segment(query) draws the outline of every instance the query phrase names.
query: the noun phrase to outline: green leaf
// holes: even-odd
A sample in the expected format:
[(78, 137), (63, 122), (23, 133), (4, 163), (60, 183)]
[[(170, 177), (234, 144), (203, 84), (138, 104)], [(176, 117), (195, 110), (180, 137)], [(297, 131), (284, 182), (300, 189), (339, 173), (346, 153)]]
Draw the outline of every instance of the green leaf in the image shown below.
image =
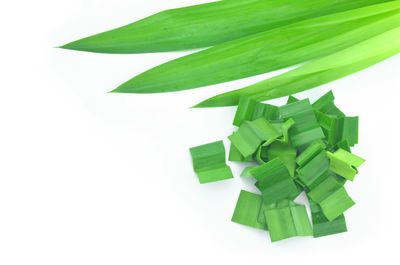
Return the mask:
[(335, 145), (339, 140), (340, 142), (341, 138), (343, 130), (343, 118), (337, 118), (337, 116), (326, 114), (317, 110), (315, 112), (318, 122), (320, 125), (324, 133), (325, 137), (330, 145)]
[[(293, 70), (247, 87), (215, 96), (200, 103), (194, 107), (216, 107), (237, 105), (240, 96), (247, 96), (258, 101), (262, 101), (281, 97), (307, 90), (330, 82), (360, 71), (393, 56), (400, 52), (400, 26), (394, 29), (329, 55), (303, 65)], [(398, 25), (399, 21), (393, 23)]]
[(295, 97), (291, 95), (288, 97), (288, 99), (286, 103), (287, 104), (293, 103), (298, 101), (300, 100)]
[(330, 170), (343, 177), (346, 179), (353, 181), (355, 176), (357, 172), (356, 168), (360, 167), (365, 161), (365, 160), (353, 154), (342, 149), (339, 149), (334, 153), (327, 152), (327, 154), (330, 159)]
[(244, 162), (251, 162), (253, 160), (251, 156), (247, 157), (246, 158), (242, 156), (242, 155), (236, 147), (232, 144), (230, 146), (230, 150), (228, 158), (229, 161)]
[(279, 141), (283, 143), (288, 143), (290, 142), (289, 131), (291, 127), (295, 124), (295, 121), (291, 118), (290, 118), (284, 122), (281, 127), (282, 137), (282, 139), (276, 139)]
[(278, 207), (264, 210), (264, 213), (269, 230), (271, 241), (274, 242), (288, 238), (296, 236), (309, 236), (313, 235), (312, 228), (307, 215), (306, 209), (304, 205), (295, 204), (294, 202), (289, 202), (289, 206)]
[(288, 171), (285, 164), (278, 158), (276, 158), (260, 166), (256, 167), (251, 170), (251, 175), (257, 180), (256, 185), (261, 192), (264, 199), (264, 203), (269, 204), (288, 198), (293, 199), (299, 195), (299, 191)]
[(337, 143), (337, 148), (339, 148), (351, 153), (350, 144), (349, 146), (348, 140), (344, 139), (342, 140), (341, 141)]
[(316, 140), (324, 138), (323, 132), (318, 123), (312, 107), (308, 99), (303, 100), (292, 103), (279, 107), (280, 115), (283, 120), (293, 119), (294, 123), (291, 127), (289, 131), (290, 137), (291, 142), (294, 147), (297, 147), (308, 144)]
[(156, 93), (178, 91), (215, 84), (261, 74), (294, 65), (336, 52), (380, 34), (396, 27), (400, 21), (400, 1), (394, 1), (386, 3), (362, 8), (308, 20), (298, 23), (252, 35), (221, 44), (205, 50), (182, 57), (151, 69), (131, 79), (118, 87), (112, 92), (131, 93)]
[(347, 140), (347, 141), (350, 146), (355, 146), (353, 145), (358, 144), (358, 131), (359, 121), (359, 117), (343, 117), (342, 120), (342, 131), (341, 140)]
[(344, 187), (341, 187), (324, 200), (323, 201), (319, 203), (322, 210), (324, 214), (329, 221), (331, 221), (335, 219), (339, 216), (345, 211), (351, 207), (355, 204), (353, 200), (349, 197)]
[(249, 166), (251, 167), (246, 167), (242, 172), (240, 176), (245, 178), (249, 178), (253, 176), (252, 175), (251, 170), (257, 166)]
[(228, 137), (233, 145), (236, 147), (243, 157), (247, 157), (251, 155), (256, 152), (257, 148), (264, 142), (271, 143), (280, 136), (279, 132), (264, 118), (260, 118), (253, 121), (244, 121), (237, 132), (235, 132), (230, 136)]
[(218, 141), (211, 143), (191, 148), (190, 147), (190, 152), (192, 157), (194, 170), (199, 178), (200, 183), (205, 183), (223, 180), (228, 179), (233, 177), (231, 170), (225, 163), (225, 149), (222, 141)]
[(260, 145), (257, 150), (253, 157), (256, 162), (261, 165), (268, 161), (267, 156), (267, 152), (268, 146), (264, 146)]
[(263, 200), (261, 195), (256, 194), (243, 190), (241, 190), (234, 212), (231, 221), (244, 225), (264, 230), (268, 230), (267, 229), (266, 225), (258, 222), (258, 216)]
[(342, 185), (334, 178), (334, 177), (330, 176), (321, 183), (316, 187), (311, 190), (308, 195), (312, 200), (319, 204), (323, 213), (328, 220), (331, 221), (335, 219), (355, 204), (353, 200), (349, 197), (346, 191)]
[(321, 140), (317, 140), (312, 143), (302, 152), (300, 154), (297, 158), (296, 161), (297, 163), (300, 167), (305, 165), (306, 164), (310, 161), (322, 151), (326, 148), (325, 144)]
[(313, 108), (323, 113), (328, 115), (332, 115), (336, 117), (343, 117), (345, 116), (343, 112), (339, 109), (338, 109), (334, 103), (334, 99), (335, 99), (332, 91), (330, 91), (324, 95), (315, 102), (313, 104)]
[[(272, 208), (277, 207), (278, 203), (268, 204), (262, 203), (260, 208), (257, 221), (259, 222), (257, 223), (264, 224), (268, 229), (268, 226), (265, 217), (264, 211)], [(288, 200), (284, 200), (279, 202), (281, 204), (286, 202)]]
[(347, 141), (351, 147), (358, 143), (358, 117), (346, 117), (328, 114), (323, 113), (317, 110), (315, 112), (317, 118), (320, 125), (323, 130), (329, 144), (331, 145), (335, 145), (339, 142), (343, 140), (347, 140)]
[(305, 185), (310, 189), (312, 189), (320, 183), (325, 179), (329, 169), (330, 163), (325, 151), (322, 151), (312, 159), (308, 163), (297, 169), (298, 176)]
[(221, 1), (186, 7), (166, 10), (125, 26), (69, 43), (60, 48), (103, 53), (139, 53), (173, 51), (207, 47), (270, 29), (290, 24), (306, 19), (378, 3), (386, 2), (388, 0), (338, 0), (334, 1), (328, 0), (304, 0), (300, 1), (288, 0), (273, 1), (267, 0), (243, 0), (239, 1)]
[(259, 181), (270, 175), (285, 175), (289, 172), (288, 171), (283, 162), (283, 161), (277, 158), (267, 162), (259, 166), (253, 167), (250, 170), (250, 174), (258, 181)]
[[(290, 144), (289, 134), (289, 130), (295, 123), (293, 119), (289, 119), (283, 123), (270, 123), (281, 135), (278, 139), (277, 137), (276, 147), (278, 147), (280, 142), (282, 147), (285, 146), (289, 146)], [(276, 157), (270, 158), (273, 156), (268, 156), (270, 142), (267, 142), (260, 146), (259, 146), (256, 152), (253, 156), (256, 162), (262, 164)], [(293, 167), (290, 162), (292, 155), (288, 148), (284, 148), (281, 158), (284, 161), (292, 175)], [(297, 150), (290, 146), (290, 149), (294, 149), (295, 155)]]
[(242, 97), (239, 102), (233, 123), (236, 126), (240, 126), (244, 120), (251, 121), (255, 120), (259, 118), (263, 117), (269, 121), (279, 120), (279, 108), (275, 106), (267, 104), (260, 103), (253, 100), (247, 97)]
[(296, 160), (297, 150), (291, 145), (287, 143), (283, 143), (278, 141), (273, 143), (268, 147), (267, 146), (266, 155), (267, 160), (272, 160), (276, 158), (279, 158), (285, 165), (291, 177), (294, 177), (296, 165)]
[(345, 218), (343, 214), (339, 215), (335, 220), (329, 221), (324, 215), (321, 209), (318, 204), (316, 204), (313, 200), (309, 198), (311, 212), (313, 228), (313, 235), (315, 238), (344, 232), (347, 232), (347, 228)]

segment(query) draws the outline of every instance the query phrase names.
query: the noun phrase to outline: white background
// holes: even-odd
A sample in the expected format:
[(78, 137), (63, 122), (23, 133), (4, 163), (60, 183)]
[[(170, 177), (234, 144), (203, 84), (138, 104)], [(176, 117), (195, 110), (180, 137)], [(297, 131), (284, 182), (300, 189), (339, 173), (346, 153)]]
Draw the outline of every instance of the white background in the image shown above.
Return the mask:
[[(2, 3), (0, 19), (1, 30), (0, 165), (0, 264), (86, 264), (241, 264), (341, 264), (362, 264), (366, 262), (398, 263), (399, 217), (399, 121), (400, 55), (396, 56), (357, 74), (298, 95), (315, 99), (331, 89), (335, 92), (337, 104), (347, 115), (360, 115), (360, 144), (353, 151), (367, 160), (354, 182), (347, 184), (348, 192), (357, 204), (346, 213), (349, 232), (322, 238), (294, 238), (271, 244), (267, 233), (229, 222), (231, 217), (240, 189), (254, 190), (252, 183), (239, 177), (242, 166), (230, 163), (236, 178), (222, 182), (200, 185), (193, 171), (188, 147), (226, 138), (232, 131), (233, 108), (205, 109), (188, 109), (192, 105), (215, 94), (242, 87), (278, 73), (273, 73), (230, 83), (176, 93), (151, 95), (113, 94), (105, 93), (144, 70), (187, 53), (128, 55), (108, 55), (69, 51), (53, 48), (73, 40), (129, 23), (164, 9), (204, 2), (184, 0), (165, 1), (161, 0), (134, 1), (130, 0), (78, 0), (60, 1), (40, 0), (36, 1), (9, 1)], [(272, 102), (284, 103), (283, 99)]]

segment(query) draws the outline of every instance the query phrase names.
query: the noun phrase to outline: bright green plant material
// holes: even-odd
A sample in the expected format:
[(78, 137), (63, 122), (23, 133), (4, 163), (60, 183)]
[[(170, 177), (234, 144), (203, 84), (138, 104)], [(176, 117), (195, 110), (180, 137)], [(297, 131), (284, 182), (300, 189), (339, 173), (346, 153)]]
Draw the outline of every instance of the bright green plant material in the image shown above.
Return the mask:
[(244, 120), (251, 121), (263, 117), (269, 121), (279, 120), (279, 108), (275, 106), (258, 102), (255, 101), (247, 97), (244, 97), (240, 99), (233, 123), (236, 126), (240, 126)]
[(251, 162), (253, 160), (251, 156), (247, 157), (246, 158), (242, 156), (242, 155), (236, 147), (232, 144), (231, 143), (228, 159), (229, 161), (244, 162)]
[(309, 198), (312, 219), (313, 231), (313, 235), (315, 238), (344, 232), (347, 232), (347, 228), (345, 218), (343, 214), (339, 215), (335, 220), (329, 221), (324, 215), (321, 209), (318, 204), (316, 204), (313, 200)]
[(350, 153), (351, 153), (350, 145), (349, 144), (347, 140), (345, 139), (341, 140), (343, 141), (338, 142), (336, 146), (338, 146), (336, 147), (344, 150)]
[(288, 97), (288, 99), (286, 103), (287, 104), (293, 103), (298, 101), (300, 100), (295, 97), (291, 95)]
[(258, 216), (258, 220), (257, 218), (258, 223), (263, 224), (267, 227), (268, 227), (267, 223), (265, 219), (265, 216), (264, 211), (271, 208), (276, 207), (276, 204), (272, 204), (268, 205), (264, 203), (262, 203), (262, 204), (259, 211)]
[(265, 219), (268, 226), (269, 231), (271, 240), (273, 242), (296, 236), (312, 236), (313, 234), (312, 228), (304, 205), (295, 204), (295, 203), (289, 200), (289, 205), (285, 206), (281, 206), (264, 210)]
[(241, 190), (234, 212), (231, 221), (244, 225), (264, 230), (267, 230), (266, 224), (258, 222), (258, 216), (262, 203), (263, 199), (261, 195), (256, 194), (243, 190)]
[[(247, 87), (215, 96), (204, 101), (194, 107), (216, 107), (237, 105), (240, 97), (245, 96), (250, 97), (257, 101), (262, 101), (281, 97), (307, 90), (341, 78), (369, 67), (395, 55), (400, 52), (400, 26), (394, 29), (381, 34), (352, 46), (311, 62), (285, 73), (252, 85)], [(394, 24), (399, 25), (399, 20)]]
[(205, 183), (223, 180), (233, 178), (232, 172), (229, 166), (226, 165), (225, 160), (225, 149), (222, 141), (218, 141), (211, 143), (191, 148), (190, 147), (190, 152), (192, 157), (194, 170), (196, 173), (200, 182), (201, 183)]
[(308, 163), (310, 161), (321, 152), (324, 150), (325, 150), (326, 146), (323, 142), (322, 140), (317, 140), (313, 142), (302, 152), (300, 154), (296, 159), (297, 164), (301, 167)]
[(341, 140), (347, 140), (348, 144), (351, 146), (353, 146), (358, 143), (358, 131), (359, 121), (359, 117), (344, 117), (342, 118), (341, 119), (341, 125), (342, 129)]
[(245, 178), (249, 178), (252, 177), (251, 170), (257, 166), (250, 166), (248, 167), (247, 167), (242, 171), (240, 176)]
[(335, 153), (327, 152), (327, 154), (330, 159), (330, 165), (329, 169), (339, 175), (346, 179), (353, 181), (356, 174), (357, 174), (357, 170), (356, 168), (360, 167), (365, 161), (365, 160), (353, 154), (342, 149), (338, 149)]
[(324, 95), (315, 102), (312, 104), (314, 109), (315, 109), (323, 113), (328, 115), (332, 115), (336, 117), (343, 117), (345, 116), (343, 112), (338, 108), (336, 106), (334, 103), (335, 98), (332, 91), (330, 91)]
[[(277, 141), (271, 144), (276, 146), (273, 149), (271, 146), (272, 152), (276, 149), (277, 153), (287, 166), (291, 174), (294, 173), (294, 169), (292, 169), (293, 166), (291, 162), (293, 154), (294, 149), (294, 156), (296, 156), (296, 150), (291, 146), (289, 136), (289, 130), (295, 123), (293, 119), (289, 119), (283, 123), (272, 123), (273, 126), (278, 125), (274, 128), (282, 135), (275, 140)], [(255, 161), (262, 164), (278, 156), (273, 157), (273, 153), (269, 155), (268, 153), (270, 149), (270, 142), (267, 142), (260, 146), (259, 146), (256, 152), (253, 156)]]
[(250, 170), (250, 174), (258, 181), (259, 181), (271, 175), (287, 175), (285, 174), (289, 172), (288, 171), (283, 162), (283, 161), (277, 158), (262, 164), (258, 166), (254, 167)]
[(293, 119), (294, 123), (289, 130), (291, 143), (295, 147), (297, 147), (308, 144), (316, 140), (321, 139), (324, 137), (323, 131), (318, 123), (314, 113), (314, 111), (308, 99), (284, 105), (279, 108), (281, 118), (284, 120)]
[(253, 121), (243, 121), (238, 131), (229, 136), (230, 141), (241, 154), (245, 158), (250, 156), (255, 153), (258, 147), (264, 142), (268, 144), (276, 140), (280, 135), (278, 131), (264, 118), (260, 118)]
[(323, 213), (328, 220), (331, 221), (335, 219), (355, 204), (353, 200), (349, 197), (346, 191), (342, 185), (334, 178), (334, 177), (330, 176), (321, 183), (316, 187), (309, 192), (308, 195), (312, 200), (319, 204)]
[(266, 157), (267, 161), (274, 160), (272, 159), (278, 158), (284, 163), (291, 177), (294, 177), (296, 165), (296, 160), (297, 150), (291, 145), (287, 143), (283, 143), (278, 141), (273, 143), (268, 147), (267, 148), (266, 153)]
[(251, 175), (257, 180), (256, 187), (261, 191), (265, 204), (271, 204), (284, 199), (288, 198), (293, 199), (299, 195), (299, 191), (288, 171), (285, 164), (278, 157), (268, 162), (251, 170)]
[(329, 144), (334, 145), (343, 140), (347, 140), (347, 141), (351, 147), (358, 143), (358, 117), (347, 117), (328, 114), (323, 113), (317, 110), (315, 112), (318, 121), (326, 137)]
[(328, 115), (318, 111), (316, 111), (316, 116), (320, 125), (323, 130), (327, 140), (329, 144), (334, 145), (339, 141), (341, 140), (343, 128), (343, 118), (338, 118), (332, 115)]
[(297, 169), (298, 176), (302, 182), (303, 183), (310, 189), (312, 189), (324, 180), (329, 169), (330, 163), (325, 151), (322, 151), (311, 160), (308, 163)]
[(388, 0), (304, 0), (300, 1), (292, 0), (271, 1), (267, 0), (243, 0), (239, 1), (220, 1), (198, 5), (166, 10), (125, 26), (108, 31), (67, 44), (61, 48), (102, 53), (139, 53), (173, 51), (207, 47), (270, 29), (290, 24), (306, 19), (383, 2)]
[[(253, 177), (256, 181), (255, 186), (261, 191), (261, 195), (254, 194), (250, 196), (257, 202), (247, 211), (242, 211), (243, 216), (240, 222), (253, 227), (261, 227), (270, 231), (272, 242), (298, 235), (311, 235), (318, 237), (339, 233), (347, 231), (346, 222), (343, 213), (355, 204), (344, 188), (347, 179), (339, 175), (356, 174), (356, 168), (365, 161), (351, 154), (348, 139), (357, 139), (353, 136), (358, 134), (358, 129), (356, 129), (356, 134), (343, 133), (345, 126), (340, 125), (339, 132), (337, 138), (342, 140), (333, 145), (326, 139), (318, 139), (307, 144), (295, 147), (290, 144), (294, 134), (311, 127), (315, 127), (316, 118), (309, 113), (320, 113), (341, 121), (347, 118), (353, 119), (349, 128), (359, 128), (357, 118), (347, 117), (335, 106), (333, 92), (328, 92), (311, 106), (308, 100), (299, 100), (290, 96), (286, 105), (278, 108), (278, 121), (271, 123), (269, 127), (275, 129), (277, 137), (273, 140), (259, 143), (257, 151), (250, 157), (261, 165), (246, 167), (240, 176), (247, 178)], [(309, 221), (303, 205), (299, 208), (293, 201), (304, 190), (310, 202), (312, 221), (313, 227), (311, 232)], [(250, 100), (246, 100), (246, 105), (241, 98), (242, 109), (241, 120), (242, 126), (247, 123), (254, 111), (248, 108)], [(292, 211), (294, 206), (299, 212), (299, 220), (294, 216)], [(299, 231), (293, 228), (296, 224), (300, 227)]]
[(281, 126), (282, 139), (279, 139), (277, 140), (283, 143), (288, 143), (290, 142), (289, 131), (295, 123), (295, 121), (291, 118), (290, 118), (284, 122)]
[[(370, 6), (308, 20), (227, 42), (199, 52), (188, 55), (155, 67), (131, 79), (118, 87), (112, 92), (131, 93), (156, 93), (177, 91), (210, 85), (243, 78), (260, 74), (280, 69), (334, 53), (366, 40), (396, 27), (400, 21), (400, 1), (393, 1), (382, 4)], [(363, 53), (357, 52), (353, 56), (358, 56)]]
[(261, 165), (268, 161), (267, 156), (267, 150), (269, 146), (265, 146), (265, 147), (261, 145), (262, 146), (259, 146), (256, 152), (253, 156), (253, 157), (255, 161), (256, 162)]
[(330, 175), (334, 177), (338, 182), (340, 184), (341, 184), (343, 187), (346, 182), (348, 180), (336, 174), (331, 171), (329, 171), (329, 175), (328, 176)]
[(316, 116), (319, 123), (322, 129), (329, 144), (334, 145), (339, 139), (341, 131), (340, 129), (341, 129), (339, 125), (340, 123), (340, 119), (339, 119), (335, 116), (326, 114), (319, 111), (315, 111)]

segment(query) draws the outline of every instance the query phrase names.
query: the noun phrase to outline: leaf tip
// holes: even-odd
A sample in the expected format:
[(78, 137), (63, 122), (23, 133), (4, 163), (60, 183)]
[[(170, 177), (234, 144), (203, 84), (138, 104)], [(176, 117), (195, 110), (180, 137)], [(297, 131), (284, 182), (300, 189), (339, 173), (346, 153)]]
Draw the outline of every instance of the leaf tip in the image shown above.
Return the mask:
[(73, 50), (77, 50), (77, 48), (72, 45), (71, 44), (75, 43), (73, 42), (69, 43), (63, 45), (57, 46), (54, 48), (66, 49)]

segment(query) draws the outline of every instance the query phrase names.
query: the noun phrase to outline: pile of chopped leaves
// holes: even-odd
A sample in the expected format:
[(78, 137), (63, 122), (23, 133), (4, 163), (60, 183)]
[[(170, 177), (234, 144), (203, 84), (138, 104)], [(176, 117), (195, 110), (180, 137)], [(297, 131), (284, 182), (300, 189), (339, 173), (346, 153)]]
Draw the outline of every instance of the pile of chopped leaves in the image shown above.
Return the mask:
[[(244, 225), (268, 231), (272, 242), (296, 236), (310, 236), (319, 237), (347, 231), (344, 212), (355, 204), (346, 191), (344, 185), (347, 180), (353, 181), (359, 167), (365, 160), (351, 153), (350, 148), (358, 143), (358, 117), (347, 117), (340, 109), (335, 106), (333, 93), (329, 92), (312, 104), (308, 99), (300, 100), (290, 96), (286, 105), (280, 107), (255, 101), (246, 97), (241, 97), (233, 123), (239, 129), (228, 137), (231, 143), (228, 161), (245, 162), (256, 162), (256, 166), (246, 167), (240, 176), (247, 178), (254, 178), (259, 194), (241, 190), (231, 221)], [(225, 150), (222, 140), (189, 149), (200, 184), (233, 178), (232, 170), (225, 163)], [(293, 202), (303, 191), (306, 193), (310, 206), (312, 222), (310, 222), (305, 206)]]

